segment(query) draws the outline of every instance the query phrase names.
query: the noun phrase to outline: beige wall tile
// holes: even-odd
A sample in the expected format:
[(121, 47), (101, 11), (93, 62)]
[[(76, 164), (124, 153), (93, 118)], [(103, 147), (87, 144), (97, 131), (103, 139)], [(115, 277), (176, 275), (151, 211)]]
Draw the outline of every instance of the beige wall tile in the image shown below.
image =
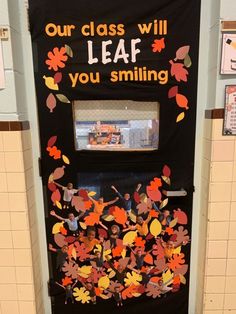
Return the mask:
[(10, 216), (9, 212), (0, 212), (0, 230), (11, 230)]
[(35, 302), (31, 301), (20, 301), (19, 304), (19, 308), (20, 314), (36, 314), (36, 311)]
[(27, 211), (27, 200), (26, 193), (9, 193), (9, 203), (10, 211)]
[(209, 222), (208, 225), (208, 238), (211, 240), (227, 240), (228, 238), (229, 227), (229, 223), (227, 222)]
[[(10, 300), (16, 301), (18, 298), (17, 292), (17, 288), (16, 284), (0, 284), (0, 289), (1, 303), (2, 305), (2, 301), (12, 301)], [(8, 314), (10, 314), (9, 312)]]
[(22, 151), (22, 143), (21, 132), (19, 131), (10, 131), (12, 132), (7, 131), (2, 133), (3, 135), (3, 143), (4, 151), (6, 152), (13, 151), (17, 152), (18, 151)]
[(5, 152), (5, 162), (6, 172), (24, 172), (24, 166), (23, 157), (23, 153), (21, 152)]
[(5, 249), (3, 248), (9, 249), (7, 248), (12, 248), (13, 246), (12, 235), (11, 231), (0, 231), (0, 248)]
[(207, 259), (206, 266), (206, 275), (211, 276), (224, 276), (226, 272), (226, 259)]
[(203, 314), (223, 314), (223, 311), (221, 310), (214, 310), (210, 311), (212, 310), (208, 311), (209, 310), (205, 311), (204, 310)]
[(5, 267), (0, 267), (0, 284), (9, 284), (16, 283), (16, 274), (15, 269), (14, 267), (10, 267), (4, 266)]
[(206, 276), (205, 293), (224, 293), (225, 287), (225, 277), (221, 276), (208, 276), (207, 278)]
[(231, 208), (230, 217), (230, 221), (236, 221), (236, 202), (231, 202)]
[(233, 161), (234, 159), (234, 141), (213, 141), (212, 144), (212, 153), (211, 160), (214, 161)]
[(224, 309), (223, 314), (236, 314), (236, 310), (225, 310)]
[(231, 277), (226, 277), (225, 293), (236, 293), (236, 276), (229, 276)]
[(229, 239), (233, 239), (231, 240), (235, 239), (236, 241), (236, 222), (230, 222), (229, 231)]
[(26, 190), (26, 184), (25, 177), (25, 173), (7, 173), (7, 181), (8, 191), (11, 192), (25, 192)]
[(233, 141), (234, 139), (234, 137), (232, 136), (224, 136), (222, 135), (223, 125), (223, 119), (213, 119), (212, 124), (212, 139), (215, 140), (219, 140), (224, 141), (229, 140)]
[(22, 133), (22, 137), (23, 149), (26, 150), (30, 149), (32, 147), (31, 138), (31, 130), (24, 130)]
[(4, 152), (0, 152), (0, 172), (5, 172), (6, 171), (5, 162), (5, 153)]
[(213, 203), (209, 203), (208, 210), (208, 217), (209, 221), (228, 221), (230, 216), (230, 202), (211, 202)]
[(236, 182), (233, 182), (232, 185), (232, 199), (230, 199), (234, 202), (236, 202)]
[(29, 284), (18, 284), (17, 286), (18, 296), (18, 300), (27, 301), (33, 301), (35, 300), (34, 291), (33, 285)]
[(228, 276), (236, 276), (236, 259), (227, 259), (226, 274)]
[[(16, 301), (2, 301), (0, 302), (1, 304), (2, 314), (19, 314), (18, 302)], [(29, 314), (31, 313), (26, 313)]]
[(233, 162), (212, 162), (211, 165), (210, 178), (211, 182), (231, 182), (233, 177)]
[(207, 257), (210, 258), (226, 258), (227, 252), (227, 241), (210, 241), (208, 242)]
[(7, 183), (7, 178), (6, 173), (0, 173), (0, 192), (8, 192)]
[(11, 212), (10, 217), (11, 215), (11, 226), (12, 230), (28, 230), (29, 228), (28, 216), (26, 212)]
[(211, 160), (212, 148), (212, 141), (207, 139), (203, 139), (203, 157), (208, 160), (210, 161)]
[[(234, 160), (233, 169), (233, 181), (236, 181), (236, 163)], [(236, 148), (236, 143), (235, 146)]]
[(231, 200), (231, 184), (227, 182), (223, 183), (212, 183), (210, 184), (209, 195), (209, 201), (212, 202), (226, 202)]
[(205, 310), (218, 310), (223, 309), (224, 295), (225, 294), (205, 294), (204, 297)]
[(4, 151), (3, 144), (3, 135), (1, 131), (0, 132), (0, 150), (1, 152)]
[(204, 138), (211, 140), (212, 138), (212, 119), (205, 119), (204, 122)]
[(0, 249), (0, 266), (14, 266), (14, 259), (13, 250), (11, 249)]
[(236, 309), (236, 294), (225, 294), (224, 309)]
[(236, 258), (236, 240), (229, 240), (228, 243), (228, 252), (227, 254), (228, 258)]
[(15, 271), (16, 273), (16, 280), (17, 284), (26, 284), (33, 283), (33, 280), (32, 267), (16, 267)]
[(23, 156), (24, 162), (24, 166), (25, 170), (27, 170), (33, 167), (32, 152), (32, 151), (33, 150), (29, 149), (25, 151), (24, 150)]
[(0, 211), (9, 211), (9, 204), (8, 193), (0, 193)]
[(14, 248), (30, 248), (30, 236), (29, 231), (12, 231), (13, 245)]
[(14, 260), (15, 266), (30, 266), (32, 265), (32, 261), (31, 250), (29, 249), (14, 249)]

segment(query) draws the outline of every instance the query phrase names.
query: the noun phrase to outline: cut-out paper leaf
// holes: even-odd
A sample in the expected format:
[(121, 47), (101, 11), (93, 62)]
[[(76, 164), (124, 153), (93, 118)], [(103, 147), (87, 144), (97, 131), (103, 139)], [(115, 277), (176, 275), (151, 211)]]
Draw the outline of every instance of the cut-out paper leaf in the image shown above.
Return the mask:
[(165, 165), (162, 170), (164, 176), (169, 177), (170, 177), (171, 173), (171, 172), (170, 168), (166, 165)]
[(62, 158), (65, 164), (70, 164), (70, 161), (68, 157), (64, 155), (62, 155)]
[(182, 108), (185, 108), (186, 110), (189, 109), (188, 104), (188, 99), (186, 98), (187, 97), (181, 94), (177, 94), (176, 97), (176, 101), (178, 106)]
[(184, 63), (185, 67), (189, 68), (190, 66), (191, 68), (192, 63), (191, 59), (188, 53), (184, 59)]
[(57, 189), (56, 185), (52, 182), (49, 182), (48, 185), (48, 189), (52, 192), (53, 192)]
[(160, 222), (159, 223), (158, 219), (155, 219), (151, 222), (150, 227), (150, 233), (155, 237), (160, 234), (162, 230), (162, 226)]
[(166, 284), (170, 282), (173, 278), (173, 272), (172, 274), (170, 270), (168, 270), (162, 274), (163, 283)]
[(58, 84), (55, 84), (54, 82), (54, 78), (52, 77), (46, 77), (44, 74), (43, 79), (45, 80), (45, 84), (49, 89), (54, 90), (59, 90)]
[(60, 159), (61, 157), (61, 150), (57, 149), (57, 147), (55, 146), (51, 146), (53, 147), (47, 147), (47, 151), (49, 152), (49, 156), (53, 157), (53, 159)]
[(137, 286), (140, 285), (140, 281), (142, 280), (142, 276), (137, 273), (133, 271), (131, 273), (129, 272), (128, 271), (127, 276), (124, 280), (125, 282), (125, 286), (129, 286), (133, 285)]
[(83, 222), (79, 222), (80, 225), (83, 230), (86, 230), (87, 229), (87, 225)]
[(177, 60), (181, 60), (185, 59), (185, 58), (189, 51), (190, 47), (191, 46), (182, 46), (184, 47), (180, 47), (176, 52), (176, 56), (175, 61)]
[(52, 194), (51, 196), (51, 200), (55, 205), (56, 203), (57, 200), (59, 202), (61, 199), (61, 194), (59, 190), (60, 189), (56, 189)]
[(152, 265), (153, 265), (153, 258), (151, 254), (146, 254), (144, 258), (144, 260), (147, 264)]
[(85, 224), (88, 226), (94, 226), (94, 225), (99, 223), (99, 221), (100, 215), (96, 213), (92, 212), (90, 213), (89, 214), (89, 215), (84, 218)]
[(127, 213), (124, 209), (117, 207), (119, 206), (114, 206), (114, 208), (113, 215), (116, 222), (122, 225), (124, 225), (127, 220)]
[[(56, 100), (55, 96), (51, 93), (50, 93), (47, 98), (46, 101), (46, 105), (52, 114), (54, 108), (56, 107)], [(49, 146), (53, 146), (53, 144), (51, 145), (47, 145)]]
[(55, 144), (57, 140), (57, 136), (53, 136), (48, 140), (47, 147), (51, 147)]
[(175, 97), (178, 92), (178, 86), (173, 86), (173, 87), (169, 89), (168, 93), (168, 97), (169, 99)]
[(133, 196), (136, 203), (139, 203), (140, 201), (140, 196), (138, 192), (136, 191), (135, 191)]
[(182, 112), (177, 116), (176, 121), (177, 123), (184, 119), (185, 115), (185, 114), (186, 113)]
[(136, 216), (132, 211), (129, 213), (129, 217), (132, 222), (136, 223)]
[(52, 183), (52, 182), (54, 178), (53, 179), (53, 174), (50, 174), (49, 178), (48, 179), (48, 183)]
[(68, 60), (68, 56), (66, 54), (66, 49), (65, 47), (61, 47), (60, 49), (57, 47), (56, 47), (52, 50), (54, 51), (49, 51), (47, 57), (48, 55), (48, 59), (44, 62), (48, 65), (48, 69), (50, 70), (53, 69), (54, 71), (58, 71), (58, 68), (63, 68), (65, 67), (65, 63), (64, 62)]
[(182, 211), (182, 210), (178, 208), (177, 210), (174, 210), (174, 218), (177, 218), (178, 219), (178, 223), (182, 225), (186, 225), (188, 221), (188, 219), (186, 213)]
[(62, 228), (64, 223), (63, 222), (59, 222), (55, 224), (54, 223), (52, 230), (52, 234), (56, 234), (60, 233), (60, 229)]
[(97, 193), (95, 191), (91, 191), (87, 194), (91, 197), (92, 197), (96, 195)]
[(113, 221), (115, 219), (113, 215), (105, 215), (101, 218), (104, 220), (110, 222), (108, 221)]
[(171, 65), (171, 76), (174, 76), (175, 78), (178, 82), (182, 81), (187, 82), (187, 78), (188, 72), (184, 67), (184, 64), (180, 63), (175, 63), (171, 60), (169, 61)]
[(61, 166), (63, 167), (59, 167), (54, 170), (53, 175), (53, 179), (56, 180), (57, 180), (63, 177), (64, 175), (64, 170), (65, 166)]
[(152, 45), (152, 51), (155, 52), (160, 52), (165, 48), (165, 44), (164, 37), (163, 38), (154, 40), (154, 43)]
[(60, 101), (64, 103), (70, 103), (70, 101), (65, 95), (61, 94), (56, 94), (56, 96), (58, 99)]
[(162, 196), (161, 192), (157, 189), (158, 190), (152, 190), (151, 188), (151, 191), (149, 186), (147, 186), (147, 194), (150, 199), (154, 201), (160, 201)]
[(130, 231), (126, 233), (123, 239), (123, 244), (126, 245), (130, 245), (134, 242), (136, 237), (137, 237), (137, 232), (135, 231)]
[(98, 282), (98, 287), (99, 287), (105, 290), (106, 289), (109, 287), (110, 281), (109, 277), (108, 276), (104, 276), (100, 278)]
[(60, 202), (59, 201), (55, 201), (56, 206), (60, 209), (62, 209), (62, 206)]
[(66, 44), (65, 46), (66, 52), (66, 54), (72, 58), (73, 56), (73, 52), (70, 46)]
[(177, 217), (174, 219), (169, 223), (169, 227), (172, 228), (178, 223), (178, 218)]
[(163, 182), (164, 180), (166, 184), (167, 183), (169, 186), (171, 183), (170, 178), (165, 176), (162, 176)]
[(81, 302), (82, 304), (89, 303), (91, 299), (89, 291), (85, 289), (87, 288), (83, 287), (80, 287), (82, 288), (75, 287), (77, 288), (74, 288), (73, 296), (75, 297), (75, 300)]
[(56, 84), (60, 83), (60, 82), (62, 79), (62, 73), (61, 72), (57, 72), (56, 74), (55, 72), (54, 79), (54, 83)]
[(164, 199), (160, 205), (159, 209), (161, 209), (165, 207), (168, 203), (168, 198), (165, 199), (165, 201)]
[(181, 274), (179, 274), (180, 282), (185, 285), (186, 285), (186, 278)]

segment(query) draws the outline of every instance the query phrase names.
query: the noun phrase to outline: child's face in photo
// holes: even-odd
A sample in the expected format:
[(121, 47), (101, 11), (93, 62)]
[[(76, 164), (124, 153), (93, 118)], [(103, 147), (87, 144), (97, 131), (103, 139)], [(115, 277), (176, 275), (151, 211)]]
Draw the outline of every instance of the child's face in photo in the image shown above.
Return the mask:
[(73, 190), (73, 184), (72, 183), (68, 183), (67, 185), (67, 189), (71, 190), (72, 188)]
[(63, 254), (64, 253), (68, 252), (68, 247), (67, 246), (63, 246), (61, 250), (62, 250)]
[(140, 250), (138, 250), (137, 253), (138, 256), (141, 256), (142, 255), (142, 251)]
[(104, 200), (103, 197), (100, 197), (98, 200), (98, 202), (99, 204), (103, 204)]
[(140, 225), (142, 225), (143, 221), (143, 218), (141, 217), (137, 217), (137, 223)]
[(91, 241), (95, 238), (95, 231), (89, 231), (87, 235), (88, 240)]
[(116, 226), (113, 226), (111, 229), (113, 235), (114, 233), (114, 235), (118, 233), (118, 230)]
[(130, 194), (129, 193), (125, 193), (124, 195), (124, 199), (127, 200), (131, 199), (130, 198)]
[(68, 219), (71, 221), (75, 220), (73, 219), (75, 218), (73, 213), (69, 213), (71, 214), (68, 214)]

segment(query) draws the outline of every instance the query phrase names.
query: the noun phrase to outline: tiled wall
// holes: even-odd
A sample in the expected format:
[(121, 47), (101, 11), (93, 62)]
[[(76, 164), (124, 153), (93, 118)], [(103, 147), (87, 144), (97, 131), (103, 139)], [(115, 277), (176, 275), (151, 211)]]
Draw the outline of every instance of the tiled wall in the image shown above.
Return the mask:
[(25, 314), (44, 313), (41, 293), (42, 289), (41, 275), (40, 254), (36, 218), (32, 165), (32, 157), (30, 134), (30, 130), (22, 131), (0, 131), (0, 314)]
[(223, 119), (205, 119), (205, 125), (202, 182), (208, 184), (202, 184), (203, 205), (207, 206), (206, 210), (207, 214), (207, 242), (206, 253), (204, 287), (204, 314), (236, 314), (236, 138), (233, 136), (222, 136), (222, 131)]

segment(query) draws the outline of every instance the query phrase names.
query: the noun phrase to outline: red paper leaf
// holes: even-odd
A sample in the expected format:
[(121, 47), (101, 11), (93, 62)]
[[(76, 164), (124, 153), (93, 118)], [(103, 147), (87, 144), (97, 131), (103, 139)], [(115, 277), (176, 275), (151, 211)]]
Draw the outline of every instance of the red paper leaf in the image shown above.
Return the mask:
[(176, 52), (176, 59), (181, 60), (185, 59), (185, 58), (189, 51), (190, 47), (191, 46), (182, 46), (184, 47), (180, 47)]
[(176, 101), (178, 106), (182, 108), (189, 109), (188, 104), (188, 99), (186, 98), (187, 97), (181, 94), (177, 94), (176, 97)]
[(47, 98), (46, 101), (46, 105), (50, 110), (51, 114), (53, 111), (53, 110), (56, 106), (56, 100), (55, 96), (51, 93), (50, 93)]
[(56, 180), (62, 178), (64, 175), (64, 170), (65, 166), (61, 166), (63, 167), (59, 167), (54, 170), (53, 175), (53, 179)]
[(178, 223), (182, 225), (186, 225), (188, 221), (188, 219), (186, 213), (181, 210), (182, 209), (176, 209), (178, 210), (174, 210), (174, 218), (177, 218), (178, 219)]
[(180, 63), (175, 63), (171, 60), (170, 59), (171, 69), (171, 76), (174, 76), (175, 78), (178, 82), (182, 81), (187, 82), (187, 78), (188, 72), (184, 67), (184, 64)]
[(90, 213), (88, 216), (87, 215), (84, 219), (86, 225), (89, 226), (95, 226), (93, 225), (98, 224), (100, 217), (100, 215), (96, 213), (92, 213), (94, 212)]
[(62, 79), (62, 73), (61, 72), (57, 72), (56, 74), (55, 72), (54, 78), (54, 82), (55, 84), (60, 83), (60, 82)]
[(48, 140), (47, 147), (51, 147), (55, 144), (57, 140), (57, 136), (53, 136)]
[(52, 182), (49, 182), (48, 185), (48, 189), (52, 192), (53, 192), (57, 189), (56, 185)]
[(158, 190), (154, 191), (149, 189), (148, 185), (147, 188), (147, 194), (150, 199), (154, 201), (160, 201), (162, 196), (161, 192)]
[(170, 177), (171, 173), (171, 172), (170, 168), (166, 165), (165, 165), (162, 170), (164, 176), (169, 177)]
[(154, 40), (154, 44), (153, 42), (152, 47), (153, 48), (152, 51), (155, 52), (161, 52), (165, 47), (164, 36), (163, 38)]
[(62, 279), (62, 285), (64, 286), (68, 286), (66, 285), (72, 284), (72, 279), (70, 277), (66, 277)]
[(126, 223), (127, 219), (127, 212), (122, 208), (117, 207), (119, 206), (114, 206), (114, 210), (112, 214), (114, 217), (116, 222), (123, 225)]
[(168, 98), (172, 98), (175, 97), (178, 92), (178, 86), (173, 86), (173, 87), (169, 89), (168, 94)]
[(135, 202), (138, 203), (140, 202), (140, 196), (138, 192), (136, 190), (133, 195)]
[(82, 189), (80, 189), (79, 192), (79, 196), (83, 198), (84, 202), (85, 201), (89, 200), (88, 193), (86, 190)]
[(59, 189), (57, 189), (52, 193), (51, 197), (52, 203), (53, 201), (54, 205), (57, 200), (59, 202), (61, 199), (61, 195)]
[(108, 236), (108, 234), (106, 230), (100, 228), (99, 227), (98, 232), (99, 237), (105, 238), (105, 240)]

